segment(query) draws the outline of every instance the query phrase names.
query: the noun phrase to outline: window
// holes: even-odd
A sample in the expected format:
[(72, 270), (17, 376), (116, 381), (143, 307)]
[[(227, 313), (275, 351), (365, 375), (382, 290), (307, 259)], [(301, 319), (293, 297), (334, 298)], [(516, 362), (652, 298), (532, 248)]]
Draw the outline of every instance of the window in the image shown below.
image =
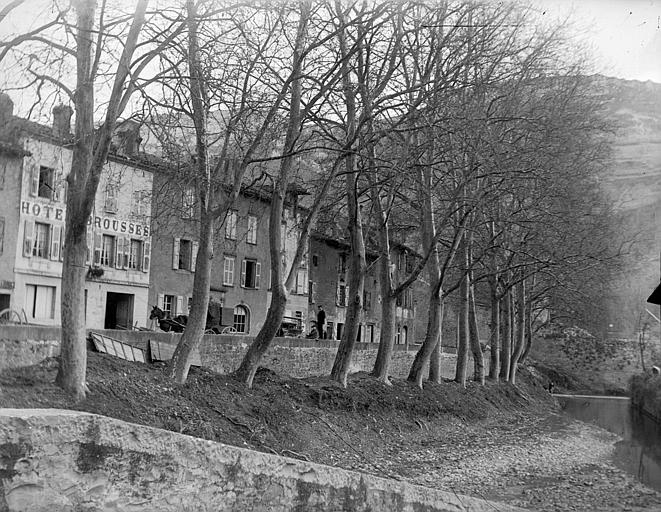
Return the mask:
[(364, 289), (363, 300), (363, 308), (366, 312), (371, 310), (371, 291), (365, 290)]
[(34, 242), (32, 248), (32, 256), (34, 257), (47, 259), (49, 258), (50, 224), (35, 222), (34, 227)]
[(47, 167), (41, 166), (39, 171), (38, 194), (37, 192), (38, 197), (46, 198), (51, 200), (55, 198), (55, 171), (52, 169)]
[(307, 271), (304, 269), (299, 269), (296, 276), (296, 294), (303, 295), (307, 294), (306, 284), (307, 286)]
[(316, 254), (312, 256), (312, 265), (315, 267), (319, 266), (318, 265), (318, 254), (317, 256)]
[(252, 244), (257, 244), (257, 216), (248, 215), (248, 226), (247, 239), (247, 243)]
[(224, 256), (223, 273), (223, 284), (229, 286), (234, 286), (234, 278), (235, 258), (228, 256)]
[(182, 219), (193, 219), (195, 214), (195, 190), (192, 186), (187, 186), (182, 192)]
[(186, 239), (176, 238), (174, 239), (173, 254), (173, 259), (172, 268), (178, 270), (183, 270), (194, 271), (196, 263), (198, 248), (199, 243)]
[(243, 259), (242, 266), (241, 285), (246, 288), (258, 289), (260, 284), (261, 264), (254, 260)]
[(312, 281), (308, 281), (308, 289), (309, 303), (313, 304), (314, 302), (315, 304), (315, 283)]
[(405, 269), (407, 273), (411, 273), (413, 272), (414, 258), (412, 255), (405, 255)]
[(104, 208), (105, 212), (110, 213), (116, 213), (118, 209), (119, 184), (107, 183), (105, 191), (105, 197)]
[(106, 235), (102, 235), (101, 255), (100, 264), (104, 266), (114, 266), (115, 246), (115, 237), (110, 235)]
[(395, 343), (397, 344), (401, 344), (401, 326), (399, 325), (398, 324), (396, 330), (396, 334)]
[(180, 240), (178, 268), (180, 269), (191, 270), (192, 244), (190, 240)]
[(343, 307), (347, 307), (347, 285), (343, 282), (339, 282), (337, 287), (336, 294), (336, 302), (337, 306)]
[(367, 327), (366, 337), (365, 341), (369, 343), (374, 343), (374, 324), (368, 324)]
[(166, 313), (166, 317), (172, 317), (176, 315), (176, 311), (175, 307), (176, 303), (176, 299), (174, 295), (169, 295), (165, 294), (163, 298), (162, 310)]
[(143, 257), (143, 241), (131, 239), (130, 242), (128, 268), (135, 270), (141, 270)]
[(247, 308), (241, 305), (239, 305), (234, 308), (233, 321), (234, 327), (238, 333), (245, 333), (249, 332), (249, 314)]
[(4, 245), (5, 220), (5, 217), (0, 217), (0, 255), (4, 254), (3, 253)]
[(55, 315), (55, 303), (56, 287), (36, 285), (28, 284), (26, 287), (26, 311), (30, 319), (54, 319)]
[(132, 215), (136, 217), (143, 217), (147, 215), (148, 211), (148, 204), (149, 192), (145, 191), (133, 191), (132, 208)]
[(343, 274), (345, 274), (347, 270), (347, 255), (344, 253), (337, 255), (339, 256), (338, 263), (338, 273)]
[(225, 232), (225, 236), (227, 239), (236, 240), (237, 234), (237, 212), (233, 210), (228, 212), (226, 219)]

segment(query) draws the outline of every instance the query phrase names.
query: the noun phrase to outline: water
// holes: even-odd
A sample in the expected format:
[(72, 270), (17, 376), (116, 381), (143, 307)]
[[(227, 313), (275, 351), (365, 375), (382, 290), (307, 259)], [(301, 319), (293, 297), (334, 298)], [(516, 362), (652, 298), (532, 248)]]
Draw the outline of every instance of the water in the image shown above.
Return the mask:
[(613, 461), (616, 465), (632, 474), (645, 485), (661, 491), (661, 425), (649, 417), (632, 407), (628, 398), (572, 395), (556, 395), (566, 413), (579, 420), (592, 423), (621, 436), (623, 440), (616, 443)]

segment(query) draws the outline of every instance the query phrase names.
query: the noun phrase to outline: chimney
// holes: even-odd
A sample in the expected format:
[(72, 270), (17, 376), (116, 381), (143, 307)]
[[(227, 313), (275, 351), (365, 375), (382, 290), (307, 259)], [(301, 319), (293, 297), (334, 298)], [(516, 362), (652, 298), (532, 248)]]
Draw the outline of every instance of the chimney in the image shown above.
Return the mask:
[(66, 105), (58, 105), (53, 108), (53, 126), (52, 128), (53, 136), (57, 138), (65, 138), (71, 136), (71, 119), (73, 112), (72, 108)]
[(0, 93), (0, 128), (6, 127), (10, 121), (13, 115), (13, 109), (14, 105), (11, 99), (8, 95), (4, 93)]
[(128, 120), (123, 123), (117, 131), (118, 141), (119, 143), (118, 152), (123, 155), (128, 157), (133, 156), (138, 152), (139, 145), (142, 140), (140, 136), (140, 126), (136, 121)]

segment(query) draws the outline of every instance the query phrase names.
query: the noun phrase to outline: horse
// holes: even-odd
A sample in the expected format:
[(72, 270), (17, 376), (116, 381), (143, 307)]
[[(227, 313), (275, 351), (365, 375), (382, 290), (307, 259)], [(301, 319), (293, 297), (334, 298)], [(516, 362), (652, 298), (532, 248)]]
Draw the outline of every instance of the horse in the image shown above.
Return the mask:
[(183, 332), (188, 320), (188, 315), (178, 315), (173, 318), (169, 318), (165, 312), (157, 306), (154, 305), (149, 317), (150, 320), (155, 319), (158, 321), (160, 329), (166, 332), (171, 332), (179, 333)]
[[(154, 305), (150, 314), (149, 319), (157, 319), (160, 329), (166, 332), (171, 332), (179, 333), (183, 332), (188, 322), (188, 315), (178, 315), (173, 318), (169, 318), (166, 313), (157, 306)], [(219, 334), (220, 330), (216, 324), (215, 319), (208, 311), (205, 329), (205, 334)]]

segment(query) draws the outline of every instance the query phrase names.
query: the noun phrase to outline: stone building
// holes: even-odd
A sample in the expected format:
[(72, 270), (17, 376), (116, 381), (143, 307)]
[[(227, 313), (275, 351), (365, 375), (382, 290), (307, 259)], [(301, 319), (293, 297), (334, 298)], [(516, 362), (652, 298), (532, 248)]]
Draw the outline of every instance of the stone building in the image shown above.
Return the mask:
[[(71, 108), (62, 106), (53, 109), (53, 126), (46, 126), (13, 116), (11, 99), (1, 94), (3, 129), (2, 159), (4, 178), (0, 192), (0, 218), (3, 229), (2, 272), (2, 302), (31, 323), (57, 326), (60, 322), (61, 277), (67, 190), (65, 177), (71, 166), (73, 140), (70, 131)], [(88, 271), (85, 292), (86, 326), (93, 328), (112, 328), (146, 324), (151, 242), (149, 197), (152, 186), (152, 173), (147, 166), (115, 151), (109, 157), (101, 178), (88, 231)]]

